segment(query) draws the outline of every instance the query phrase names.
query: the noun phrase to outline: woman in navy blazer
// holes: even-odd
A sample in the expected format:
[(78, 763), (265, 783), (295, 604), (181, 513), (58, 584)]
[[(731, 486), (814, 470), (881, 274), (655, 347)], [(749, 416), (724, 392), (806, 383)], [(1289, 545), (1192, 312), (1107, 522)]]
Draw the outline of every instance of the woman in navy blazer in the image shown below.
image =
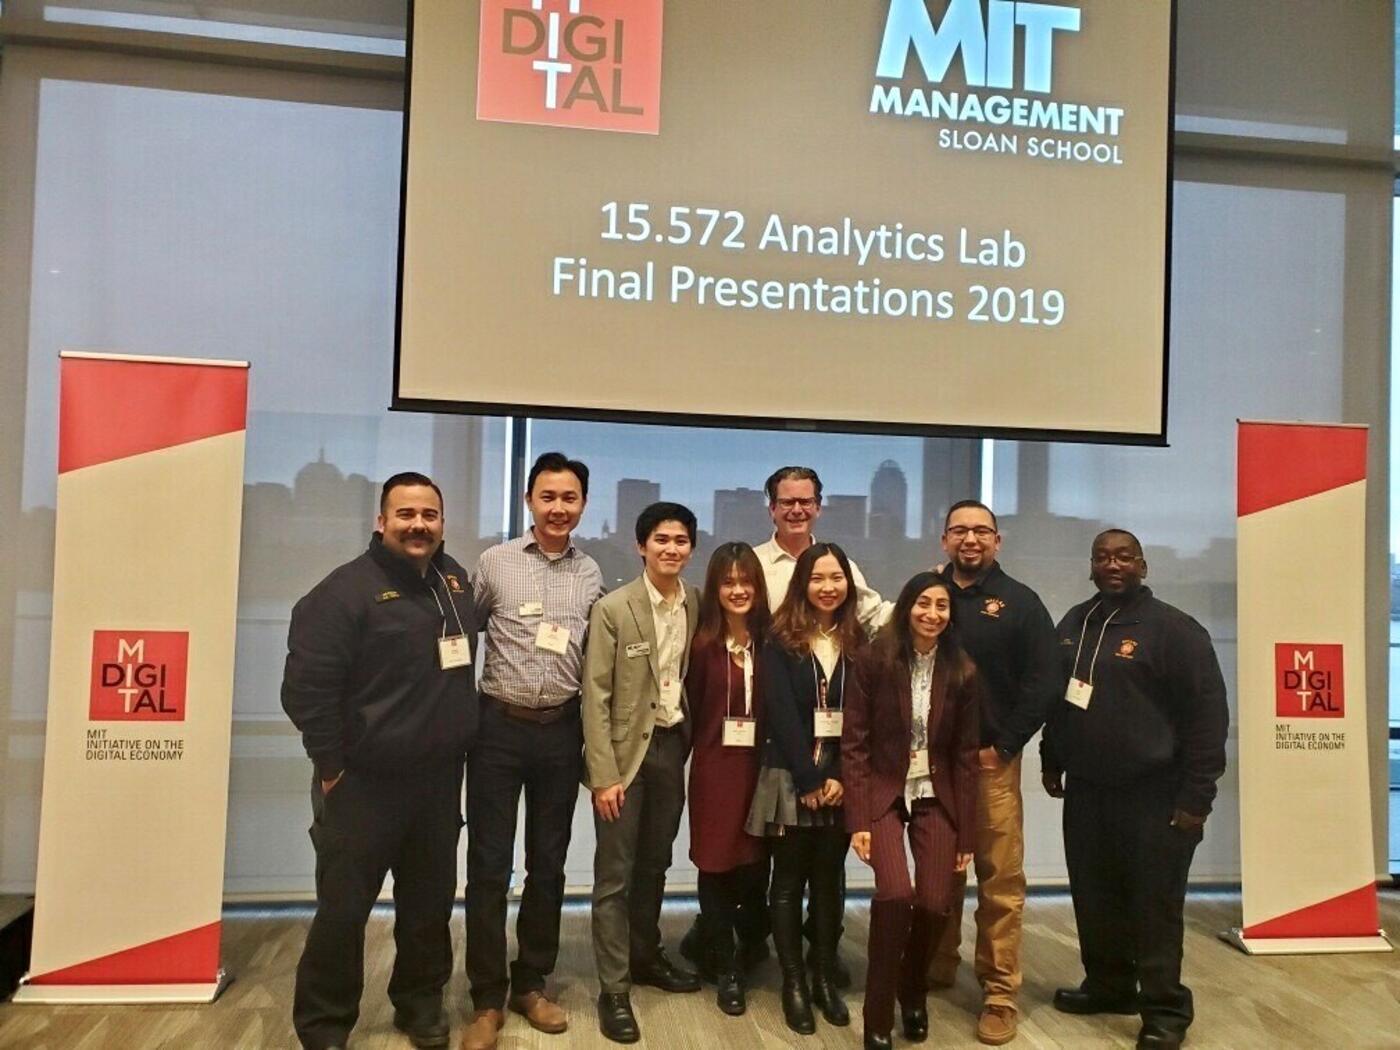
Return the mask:
[[(890, 1048), (895, 996), (899, 996), (905, 1036), (916, 1041), (927, 1037), (926, 978), (929, 957), (951, 906), (955, 872), (965, 870), (972, 858), (976, 815), (978, 724), (975, 667), (955, 640), (949, 586), (934, 573), (921, 573), (904, 585), (891, 618), (867, 653), (847, 691), (842, 744), (846, 826), (858, 857), (872, 866), (877, 884), (871, 907), (866, 994), (863, 1012), (866, 1050)], [(905, 848), (906, 831), (916, 870), (911, 884)]]

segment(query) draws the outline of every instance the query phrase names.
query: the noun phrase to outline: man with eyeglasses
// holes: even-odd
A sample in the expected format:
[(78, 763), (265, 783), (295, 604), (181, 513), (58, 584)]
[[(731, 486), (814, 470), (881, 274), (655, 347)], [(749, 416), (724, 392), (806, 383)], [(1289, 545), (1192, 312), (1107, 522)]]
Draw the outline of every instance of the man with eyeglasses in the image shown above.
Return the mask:
[(1064, 799), (1064, 842), (1085, 978), (1080, 987), (1057, 990), (1053, 1006), (1071, 1014), (1141, 1014), (1142, 1024), (1136, 1046), (1142, 1050), (1179, 1048), (1193, 1019), (1192, 992), (1180, 982), (1183, 947), (1183, 909), (1189, 867), (1224, 769), (1228, 714), (1225, 686), (1209, 635), (1192, 617), (1156, 598), (1145, 584), (1147, 565), (1138, 539), (1126, 530), (1110, 529), (1094, 538), (1089, 574), (1099, 593), (1069, 611), (1058, 626), (1062, 698), (1052, 706), (1041, 743), (1042, 783), (1052, 797)]
[[(1058, 668), (1053, 621), (1033, 589), (1007, 575), (997, 562), (1001, 541), (994, 512), (976, 500), (955, 502), (946, 515), (941, 547), (947, 559), (941, 574), (949, 583), (961, 642), (978, 667), (980, 683), (979, 795), (974, 864), (978, 879), (975, 972), (982, 989), (984, 1005), (976, 1026), (977, 1039), (987, 1045), (1005, 1044), (1017, 1036), (1017, 998), (1022, 981), (1020, 949), (1025, 892), (1021, 751), (1042, 725), (1055, 689)], [(958, 965), (965, 874), (961, 874), (949, 917), (930, 966), (929, 981), (935, 987), (952, 987)]]

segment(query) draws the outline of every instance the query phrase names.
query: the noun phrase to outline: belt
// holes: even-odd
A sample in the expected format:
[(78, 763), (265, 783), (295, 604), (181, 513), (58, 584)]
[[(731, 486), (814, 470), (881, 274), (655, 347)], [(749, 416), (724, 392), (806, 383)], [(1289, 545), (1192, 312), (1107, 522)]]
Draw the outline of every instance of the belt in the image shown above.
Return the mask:
[(517, 720), (541, 725), (550, 724), (563, 718), (577, 708), (580, 698), (576, 695), (553, 706), (541, 708), (533, 708), (511, 703), (483, 694), (485, 698), (498, 706), (507, 717)]

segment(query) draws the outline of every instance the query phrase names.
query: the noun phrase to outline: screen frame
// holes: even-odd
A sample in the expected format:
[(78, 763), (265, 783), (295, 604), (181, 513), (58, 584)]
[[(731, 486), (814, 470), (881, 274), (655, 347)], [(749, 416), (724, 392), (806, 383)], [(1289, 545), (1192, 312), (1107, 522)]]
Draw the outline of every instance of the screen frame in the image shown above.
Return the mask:
[(552, 419), (591, 422), (772, 431), (790, 433), (839, 433), (880, 436), (963, 438), (1167, 447), (1170, 376), (1172, 263), (1178, 27), (1178, 0), (1169, 0), (1168, 80), (1166, 132), (1164, 258), (1161, 278), (1163, 314), (1161, 396), (1156, 432), (1124, 432), (870, 421), (800, 417), (742, 416), (635, 409), (615, 409), (401, 397), (400, 384), (404, 297), (404, 284), (415, 15), (416, 0), (408, 0), (407, 6), (392, 383), (389, 411)]

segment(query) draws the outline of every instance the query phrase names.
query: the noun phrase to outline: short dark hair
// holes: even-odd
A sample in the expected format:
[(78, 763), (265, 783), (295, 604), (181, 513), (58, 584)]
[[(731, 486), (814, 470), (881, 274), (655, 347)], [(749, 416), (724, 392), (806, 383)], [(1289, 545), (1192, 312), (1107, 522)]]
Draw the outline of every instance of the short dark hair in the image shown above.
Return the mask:
[(1144, 557), (1143, 547), (1138, 537), (1130, 531), (1122, 528), (1112, 527), (1100, 532), (1094, 539), (1091, 548), (1098, 545), (1100, 540), (1107, 536), (1114, 535), (1122, 536), (1130, 540), (1136, 550), (1138, 557)]
[(576, 476), (580, 484), (582, 497), (586, 500), (588, 495), (589, 469), (583, 462), (568, 458), (564, 453), (556, 451), (542, 453), (535, 461), (528, 474), (527, 483), (527, 496), (532, 495), (534, 485), (539, 475), (545, 472), (571, 472)]
[(384, 482), (381, 492), (379, 504), (380, 513), (383, 513), (387, 505), (389, 495), (392, 490), (399, 487), (418, 486), (426, 486), (431, 488), (438, 496), (440, 507), (444, 504), (441, 490), (428, 476), (417, 472), (408, 471), (398, 473), (390, 477)]
[(943, 531), (946, 532), (953, 513), (961, 509), (973, 508), (982, 510), (991, 517), (994, 529), (999, 529), (995, 513), (986, 504), (974, 499), (965, 499), (954, 503), (945, 514), (945, 518)]
[(640, 545), (644, 545), (651, 534), (659, 525), (667, 521), (677, 521), (685, 527), (692, 545), (696, 543), (697, 529), (697, 519), (693, 512), (683, 505), (672, 502), (655, 502), (643, 509), (636, 520), (635, 529), (636, 542)]
[(822, 495), (822, 483), (816, 471), (810, 468), (801, 466), (785, 466), (779, 468), (771, 474), (765, 483), (764, 490), (770, 507), (776, 502), (778, 485), (784, 480), (809, 481), (813, 482), (816, 500), (820, 503)]

